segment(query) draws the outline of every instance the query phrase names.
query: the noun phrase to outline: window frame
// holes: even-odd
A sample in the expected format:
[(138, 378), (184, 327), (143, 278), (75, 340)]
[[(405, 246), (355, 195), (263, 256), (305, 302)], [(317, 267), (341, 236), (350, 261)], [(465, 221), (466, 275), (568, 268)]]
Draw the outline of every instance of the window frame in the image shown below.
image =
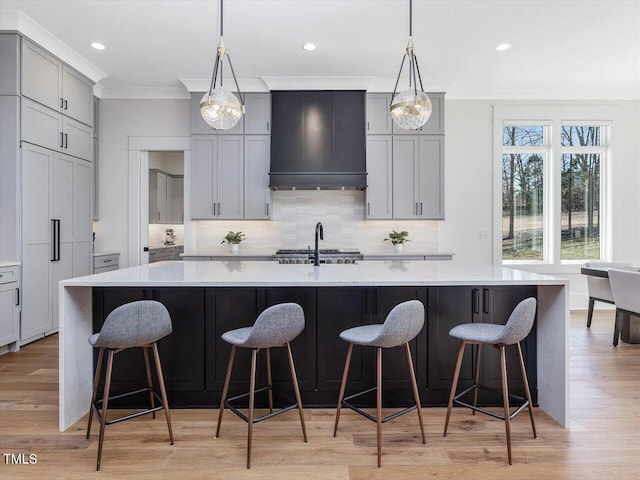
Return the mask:
[[(560, 235), (561, 223), (561, 159), (563, 153), (573, 153), (569, 150), (580, 149), (578, 153), (600, 153), (600, 260), (609, 261), (612, 257), (612, 190), (611, 186), (612, 150), (613, 113), (610, 105), (519, 105), (511, 104), (493, 106), (493, 264), (501, 266), (512, 266), (542, 273), (576, 273), (586, 260), (562, 260)], [(547, 152), (543, 174), (544, 189), (543, 224), (543, 260), (502, 260), (502, 155), (519, 149), (520, 153), (533, 152), (536, 148), (543, 149)], [(546, 127), (544, 145), (539, 147), (502, 147), (503, 127), (508, 125), (523, 126), (541, 125)], [(601, 145), (590, 147), (563, 147), (561, 135), (563, 126), (593, 126), (601, 127)]]

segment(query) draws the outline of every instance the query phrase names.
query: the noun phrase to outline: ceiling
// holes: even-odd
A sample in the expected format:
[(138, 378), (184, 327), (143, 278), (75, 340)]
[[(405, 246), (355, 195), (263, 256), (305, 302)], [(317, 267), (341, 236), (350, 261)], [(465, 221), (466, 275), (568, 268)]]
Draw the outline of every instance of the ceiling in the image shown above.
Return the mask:
[[(514, 0), (414, 0), (414, 38), (425, 90), (447, 92), (447, 98), (491, 98), (610, 99), (640, 98), (640, 1)], [(63, 59), (74, 57), (72, 64), (99, 82), (103, 97), (157, 97), (186, 95), (185, 84), (199, 90), (208, 87), (218, 36), (218, 0), (0, 0), (0, 29), (18, 29), (35, 40), (51, 35), (57, 40), (46, 46)], [(225, 41), (243, 90), (317, 85), (327, 87), (358, 85), (373, 91), (392, 90), (408, 37), (408, 0), (226, 0), (225, 5)], [(300, 46), (309, 40), (317, 44), (317, 51), (305, 52)], [(514, 47), (501, 53), (494, 48), (505, 41)], [(103, 52), (89, 47), (94, 40), (107, 45)], [(74, 51), (73, 55), (59, 53), (68, 48)]]

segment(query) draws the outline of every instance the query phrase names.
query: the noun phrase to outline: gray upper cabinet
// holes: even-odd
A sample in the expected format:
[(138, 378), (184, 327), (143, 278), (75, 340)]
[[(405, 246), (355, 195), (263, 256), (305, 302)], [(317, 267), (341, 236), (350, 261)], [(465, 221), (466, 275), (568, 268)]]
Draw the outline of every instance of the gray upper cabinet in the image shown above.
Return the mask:
[(391, 99), (391, 94), (366, 94), (366, 134), (382, 134), (387, 135), (392, 133), (392, 121), (389, 112), (389, 107)]
[(222, 134), (231, 135), (240, 134), (240, 135), (244, 133), (244, 126), (245, 116), (243, 115), (237, 124), (233, 128), (226, 130), (215, 130), (204, 121), (200, 113), (200, 102), (205, 92), (200, 93), (191, 93), (191, 134), (198, 134), (211, 135)]
[(366, 204), (365, 215), (367, 219), (391, 219), (393, 214), (392, 207), (392, 137), (389, 135), (373, 135), (367, 136), (366, 145), (367, 184), (366, 195)]
[(250, 93), (245, 95), (245, 108), (246, 112), (244, 117), (245, 127), (244, 134), (266, 135), (270, 135), (271, 131), (271, 93)]
[(9, 33), (0, 33), (0, 95), (20, 95), (20, 38), (17, 34)]
[(93, 153), (93, 129), (87, 125), (65, 116), (26, 98), (22, 98), (21, 107), (21, 134), (22, 140), (37, 145), (91, 161)]
[(25, 39), (22, 39), (22, 57), (21, 94), (41, 104), (75, 119), (87, 125), (93, 125), (93, 89), (92, 82), (51, 55)]
[(168, 190), (167, 194), (168, 210), (168, 223), (175, 224), (182, 224), (184, 221), (184, 178), (181, 176), (168, 176)]
[(444, 134), (444, 93), (427, 93), (432, 103), (432, 113), (427, 123), (417, 130), (408, 130), (400, 128), (393, 121), (393, 135), (413, 135), (418, 134), (423, 135), (433, 135)]
[(444, 151), (444, 138), (440, 136), (411, 136), (406, 135), (393, 138), (393, 218), (400, 219), (444, 219), (443, 165)]
[(244, 191), (243, 187), (244, 153), (243, 137), (239, 135), (216, 135), (199, 136), (193, 135), (192, 140), (192, 158), (191, 203), (192, 219), (243, 219), (243, 201)]
[(163, 224), (167, 223), (167, 174), (154, 169), (149, 169), (149, 223), (154, 224)]
[(270, 140), (270, 135), (244, 136), (245, 157), (244, 160), (245, 165), (244, 172), (244, 219), (269, 219), (271, 214), (271, 193), (269, 188)]

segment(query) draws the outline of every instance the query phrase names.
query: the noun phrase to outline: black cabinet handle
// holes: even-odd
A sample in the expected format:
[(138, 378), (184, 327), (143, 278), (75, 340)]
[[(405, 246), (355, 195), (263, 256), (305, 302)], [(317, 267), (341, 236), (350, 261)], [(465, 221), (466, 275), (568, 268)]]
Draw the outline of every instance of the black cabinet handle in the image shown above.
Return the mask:
[(267, 122), (267, 126), (266, 130), (269, 131), (270, 129), (270, 122)]
[(60, 107), (58, 107), (62, 109), (64, 105), (64, 100), (61, 96), (60, 99)]
[(60, 134), (60, 148), (64, 148), (64, 134), (62, 131)]
[(60, 246), (61, 244), (60, 239), (61, 233), (61, 220), (57, 219), (59, 220), (56, 220), (57, 224), (57, 236), (56, 240), (57, 244), (57, 261), (61, 261), (61, 250)]
[(472, 292), (472, 305), (473, 313), (477, 314), (481, 313), (479, 311), (479, 289), (473, 289)]
[(68, 110), (68, 102), (65, 98), (64, 103), (64, 110)]
[(367, 215), (369, 216), (371, 215), (370, 202), (367, 202)]
[(51, 233), (52, 249), (52, 256), (51, 261), (60, 261), (60, 219), (51, 219), (52, 229)]
[(489, 314), (489, 290), (485, 288), (484, 290), (483, 288), (483, 313), (488, 314)]
[(16, 301), (15, 305), (18, 306), (20, 305), (20, 290), (19, 288), (15, 288), (16, 294)]
[(68, 134), (65, 133), (64, 135), (65, 143), (64, 148), (68, 148)]

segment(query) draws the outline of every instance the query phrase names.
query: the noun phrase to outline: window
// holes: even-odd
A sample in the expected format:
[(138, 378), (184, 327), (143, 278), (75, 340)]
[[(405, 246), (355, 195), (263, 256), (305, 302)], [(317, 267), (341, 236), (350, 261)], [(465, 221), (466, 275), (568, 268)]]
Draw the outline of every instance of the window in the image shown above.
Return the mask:
[(581, 122), (554, 120), (511, 121), (503, 119), (495, 126), (500, 128), (501, 143), (499, 153), (501, 157), (501, 260), (505, 263), (564, 263), (604, 258), (602, 243), (603, 234), (602, 221), (603, 184), (602, 177), (609, 153), (609, 126), (602, 122)]

